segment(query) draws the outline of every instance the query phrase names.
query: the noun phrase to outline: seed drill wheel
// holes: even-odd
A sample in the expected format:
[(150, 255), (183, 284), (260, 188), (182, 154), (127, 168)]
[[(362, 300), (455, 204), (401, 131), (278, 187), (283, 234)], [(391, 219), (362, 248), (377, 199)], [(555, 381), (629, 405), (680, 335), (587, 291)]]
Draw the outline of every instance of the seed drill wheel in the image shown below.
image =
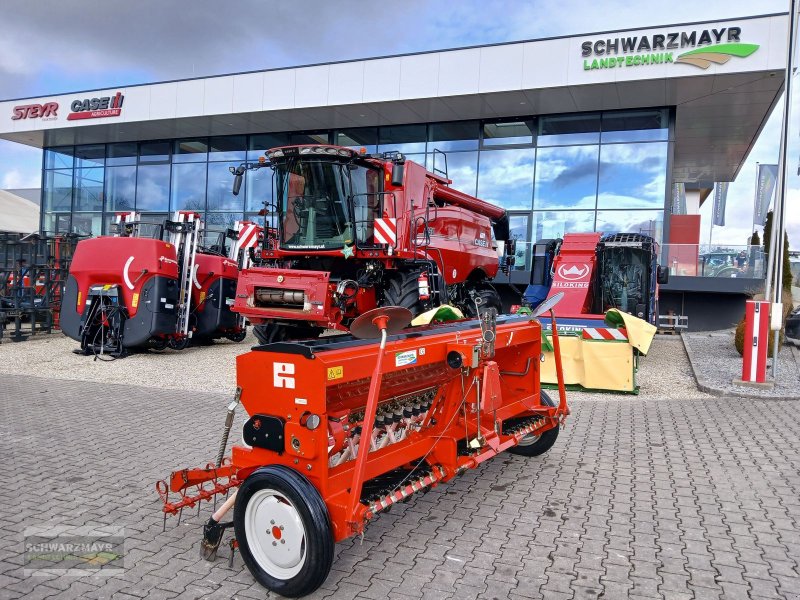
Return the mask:
[(179, 338), (170, 338), (168, 342), (169, 348), (179, 351), (187, 348), (190, 342), (190, 337), (181, 337)]
[[(528, 434), (521, 439), (517, 445), (508, 449), (508, 451), (514, 454), (530, 457), (538, 456), (548, 451), (554, 444), (557, 439), (559, 432), (559, 426), (557, 426), (540, 434)], [(541, 395), (542, 404), (553, 407), (556, 405), (550, 397), (542, 390)]]
[(234, 527), (242, 558), (253, 576), (261, 585), (283, 596), (298, 597), (312, 593), (324, 582), (332, 565), (334, 549), (334, 539), (327, 509), (319, 493), (309, 481), (300, 474), (284, 466), (273, 465), (257, 470), (243, 482), (237, 494), (234, 512)]
[(241, 329), (243, 330), (233, 333), (226, 334), (226, 338), (231, 341), (237, 343), (243, 342), (247, 335), (247, 329)]

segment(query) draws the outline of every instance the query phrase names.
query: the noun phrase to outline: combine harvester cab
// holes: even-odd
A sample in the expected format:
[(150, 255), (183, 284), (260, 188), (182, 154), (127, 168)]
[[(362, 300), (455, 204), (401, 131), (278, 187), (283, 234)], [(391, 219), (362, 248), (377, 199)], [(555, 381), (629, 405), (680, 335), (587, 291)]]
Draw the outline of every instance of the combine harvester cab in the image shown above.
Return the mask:
[[(310, 594), (324, 583), (334, 560), (334, 543), (363, 533), (369, 522), (394, 505), (449, 481), (507, 451), (526, 457), (539, 457), (551, 448), (569, 411), (563, 384), (556, 402), (539, 389), (539, 369), (542, 338), (536, 315), (498, 317), (491, 308), (480, 319), (402, 330), (411, 320), (411, 312), (401, 307), (378, 307), (358, 317), (351, 326), (352, 336), (333, 336), (310, 341), (262, 345), (237, 358), (237, 396), (230, 405), (216, 461), (204, 468), (182, 469), (156, 484), (165, 518), (225, 495), (226, 499), (204, 526), (201, 556), (214, 560), (226, 528), (234, 528), (236, 538), (230, 542), (230, 559), (236, 546), (255, 580), (271, 591), (290, 598)], [(239, 401), (247, 412), (240, 444), (226, 457), (227, 441)], [(559, 300), (554, 297), (541, 308), (542, 313)], [(232, 508), (233, 521), (221, 521)], [(553, 340), (558, 361), (558, 335)]]

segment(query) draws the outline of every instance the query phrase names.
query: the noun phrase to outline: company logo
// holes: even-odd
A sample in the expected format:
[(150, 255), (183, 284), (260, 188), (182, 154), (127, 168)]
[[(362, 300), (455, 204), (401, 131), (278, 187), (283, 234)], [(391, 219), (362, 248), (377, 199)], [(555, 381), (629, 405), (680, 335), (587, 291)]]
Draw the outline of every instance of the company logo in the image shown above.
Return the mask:
[(13, 107), (12, 120), (31, 119), (41, 118), (44, 121), (54, 120), (57, 119), (57, 113), (59, 106), (55, 101), (42, 104), (38, 104), (22, 105)]
[(86, 99), (82, 100), (78, 99), (74, 100), (71, 104), (71, 113), (68, 115), (67, 120), (77, 120), (112, 117), (120, 116), (124, 98), (121, 92), (117, 92), (114, 97), (106, 97)]
[(559, 277), (568, 281), (575, 281), (584, 279), (589, 273), (590, 269), (587, 264), (574, 264), (570, 265), (560, 265), (557, 271)]
[[(662, 34), (584, 41), (581, 45), (581, 54), (584, 59), (583, 70), (590, 70), (641, 66), (674, 63), (690, 64), (702, 69), (707, 69), (711, 63), (724, 64), (732, 57), (746, 58), (760, 48), (757, 44), (741, 43), (741, 27), (723, 28), (685, 32), (673, 32)], [(674, 51), (689, 48), (694, 48), (676, 56)]]
[(295, 389), (295, 365), (292, 363), (279, 363), (277, 362), (273, 364), (273, 387), (278, 388), (282, 388)]

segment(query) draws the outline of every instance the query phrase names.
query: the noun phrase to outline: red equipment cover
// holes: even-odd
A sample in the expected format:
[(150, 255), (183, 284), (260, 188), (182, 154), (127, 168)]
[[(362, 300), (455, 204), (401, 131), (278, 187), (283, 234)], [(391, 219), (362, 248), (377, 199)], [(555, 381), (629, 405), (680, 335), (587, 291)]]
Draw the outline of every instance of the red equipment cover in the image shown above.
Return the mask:
[(203, 310), (205, 300), (212, 285), (218, 280), (222, 278), (236, 279), (238, 276), (238, 267), (237, 263), (227, 257), (209, 254), (197, 254), (195, 260), (196, 268), (195, 273), (192, 279), (192, 304), (199, 311)]
[(178, 279), (178, 268), (174, 245), (160, 240), (146, 238), (101, 236), (96, 238), (83, 240), (78, 243), (70, 266), (70, 274), (74, 276), (77, 282), (79, 291), (77, 312), (82, 315), (85, 305), (80, 298), (85, 299), (91, 285), (118, 285), (130, 316), (136, 315), (139, 304), (139, 294), (144, 284), (153, 277), (157, 276)]
[(554, 259), (554, 269), (553, 282), (548, 297), (552, 296), (559, 292), (564, 292), (564, 298), (556, 305), (555, 312), (557, 316), (570, 315), (580, 315), (592, 312), (592, 296), (591, 291), (596, 263), (596, 249), (601, 237), (602, 233), (584, 233), (580, 234), (566, 234), (563, 239), (559, 255)]
[[(317, 321), (319, 325), (334, 324), (335, 315), (331, 312), (329, 285), (330, 273), (321, 271), (296, 271), (280, 269), (255, 267), (240, 272), (238, 277), (236, 299), (232, 310), (244, 316), (253, 323), (258, 324), (270, 319), (287, 319)], [(257, 292), (266, 289), (290, 292), (295, 291), (303, 294), (303, 301), (295, 304), (276, 304), (258, 307)]]

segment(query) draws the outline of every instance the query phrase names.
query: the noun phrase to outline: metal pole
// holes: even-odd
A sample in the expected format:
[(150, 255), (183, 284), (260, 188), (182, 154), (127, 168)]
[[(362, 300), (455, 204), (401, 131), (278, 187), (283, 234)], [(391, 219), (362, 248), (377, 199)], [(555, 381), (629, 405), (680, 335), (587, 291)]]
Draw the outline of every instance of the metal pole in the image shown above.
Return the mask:
[[(797, 16), (796, 7), (796, 0), (791, 0), (790, 20), (788, 36), (787, 59), (785, 79), (784, 105), (779, 162), (779, 169), (778, 188), (773, 215), (773, 225), (771, 249), (769, 261), (774, 266), (773, 291), (774, 296), (773, 303), (780, 303), (782, 298), (782, 278), (783, 254), (785, 230), (785, 214), (784, 209), (786, 193), (787, 177), (786, 171), (787, 160), (788, 131), (791, 108), (791, 83), (792, 79), (795, 36)], [(772, 372), (773, 380), (777, 380), (777, 374), (780, 331), (774, 334), (773, 345), (773, 351)]]

